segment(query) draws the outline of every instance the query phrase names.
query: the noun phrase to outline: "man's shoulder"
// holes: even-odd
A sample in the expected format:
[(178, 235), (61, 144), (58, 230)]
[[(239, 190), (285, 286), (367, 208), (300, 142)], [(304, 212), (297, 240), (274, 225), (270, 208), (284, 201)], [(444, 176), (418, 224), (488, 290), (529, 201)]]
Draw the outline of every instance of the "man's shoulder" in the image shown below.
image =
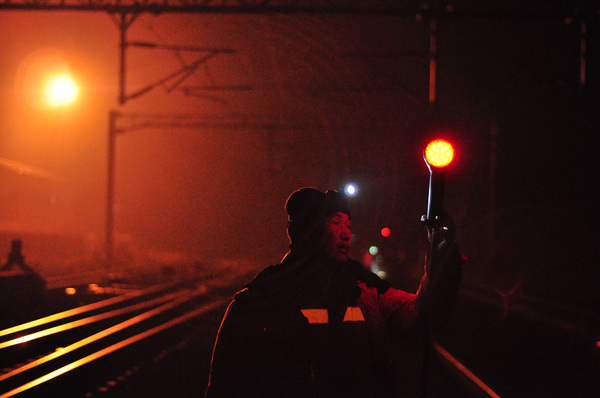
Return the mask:
[(281, 265), (270, 265), (257, 274), (244, 288), (236, 293), (234, 297), (235, 301), (252, 301), (271, 300), (275, 297), (286, 293), (285, 292), (284, 285), (286, 281), (282, 272), (281, 271)]

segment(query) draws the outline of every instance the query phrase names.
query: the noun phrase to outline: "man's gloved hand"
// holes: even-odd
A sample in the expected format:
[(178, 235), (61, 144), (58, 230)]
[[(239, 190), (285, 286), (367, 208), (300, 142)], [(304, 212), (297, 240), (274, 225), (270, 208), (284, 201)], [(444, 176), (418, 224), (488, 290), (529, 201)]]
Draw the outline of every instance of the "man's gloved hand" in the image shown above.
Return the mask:
[(456, 236), (456, 228), (453, 220), (451, 216), (445, 212), (438, 218), (435, 227), (428, 227), (428, 238), (431, 243), (433, 243), (433, 249), (440, 251), (444, 251), (455, 242), (454, 241)]

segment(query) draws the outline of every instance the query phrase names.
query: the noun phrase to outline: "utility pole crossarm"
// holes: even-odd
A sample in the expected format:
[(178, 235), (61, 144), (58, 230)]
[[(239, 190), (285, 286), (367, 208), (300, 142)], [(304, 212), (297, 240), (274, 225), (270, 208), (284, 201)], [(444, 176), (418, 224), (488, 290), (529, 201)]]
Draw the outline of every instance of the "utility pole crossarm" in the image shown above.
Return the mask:
[[(243, 0), (0, 0), (0, 10), (19, 10), (56, 11), (60, 10), (83, 11), (91, 11), (132, 14), (149, 13), (155, 14), (166, 13), (240, 14), (302, 14), (325, 15), (369, 15), (414, 17), (422, 14), (486, 18), (510, 17), (515, 18), (563, 18), (574, 14), (574, 9), (566, 3), (562, 6), (552, 6), (553, 2), (544, 7), (537, 3), (535, 8), (530, 7), (530, 1), (524, 1), (520, 4), (514, 3), (507, 5), (494, 0), (480, 1), (465, 8), (458, 5), (433, 4), (417, 0)], [(582, 17), (597, 18), (600, 10), (597, 6), (575, 12)]]
[(240, 13), (245, 14), (294, 13), (325, 14), (379, 14), (384, 15), (405, 13), (409, 15), (414, 15), (414, 11), (421, 8), (420, 2), (412, 0), (403, 1), (393, 0), (356, 0), (350, 3), (346, 0), (201, 0), (145, 0), (139, 1), (131, 0), (0, 0), (0, 9), (43, 10), (70, 10), (105, 11), (113, 13), (137, 13), (146, 12), (155, 13), (172, 12), (228, 14)]

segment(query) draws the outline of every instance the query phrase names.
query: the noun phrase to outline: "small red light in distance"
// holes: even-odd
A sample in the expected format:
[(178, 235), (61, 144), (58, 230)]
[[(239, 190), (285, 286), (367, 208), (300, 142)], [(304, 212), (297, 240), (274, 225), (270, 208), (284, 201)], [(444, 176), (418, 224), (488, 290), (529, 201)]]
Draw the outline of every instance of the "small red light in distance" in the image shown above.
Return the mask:
[(437, 167), (444, 167), (448, 165), (452, 162), (454, 155), (454, 151), (452, 145), (446, 141), (439, 139), (430, 142), (427, 146), (425, 150), (425, 158), (430, 165)]
[(384, 237), (389, 237), (391, 232), (390, 228), (386, 227), (385, 227), (381, 229), (381, 235)]

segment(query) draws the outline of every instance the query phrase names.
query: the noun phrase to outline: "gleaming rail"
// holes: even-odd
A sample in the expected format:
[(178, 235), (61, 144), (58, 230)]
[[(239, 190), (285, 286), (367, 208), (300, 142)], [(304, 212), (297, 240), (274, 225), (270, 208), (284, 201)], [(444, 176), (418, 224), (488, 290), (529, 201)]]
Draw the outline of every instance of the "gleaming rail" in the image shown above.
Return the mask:
[[(230, 297), (209, 294), (206, 285), (183, 287), (167, 284), (116, 296), (106, 300), (65, 311), (0, 331), (0, 356), (4, 368), (0, 376), (0, 397), (25, 396), (44, 396), (44, 388), (52, 383), (63, 391), (63, 384), (68, 384), (70, 389), (79, 379), (86, 378), (85, 389), (106, 381), (102, 379), (102, 368), (128, 361), (141, 353), (132, 348), (158, 335), (167, 333), (193, 319), (226, 305)], [(177, 340), (161, 339), (141, 351), (160, 351), (167, 344), (176, 344)]]

